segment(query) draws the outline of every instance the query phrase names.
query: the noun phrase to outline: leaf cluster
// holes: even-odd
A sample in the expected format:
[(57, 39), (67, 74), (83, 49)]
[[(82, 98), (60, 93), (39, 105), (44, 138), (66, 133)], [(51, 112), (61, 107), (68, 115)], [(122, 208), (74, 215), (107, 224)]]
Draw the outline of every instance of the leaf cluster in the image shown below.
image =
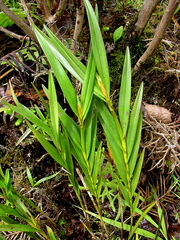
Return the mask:
[[(14, 111), (26, 118), (29, 128), (38, 140), (55, 161), (59, 163), (65, 170), (68, 174), (69, 181), (73, 187), (85, 216), (87, 213), (99, 219), (101, 224), (103, 234), (109, 235), (106, 227), (106, 223), (111, 224), (119, 228), (129, 231), (128, 240), (133, 238), (134, 234), (153, 238), (155, 235), (138, 227), (141, 221), (145, 218), (158, 228), (158, 225), (148, 216), (148, 212), (154, 207), (155, 201), (143, 212), (138, 208), (139, 204), (143, 200), (138, 192), (137, 187), (142, 167), (144, 155), (144, 150), (140, 151), (140, 143), (142, 124), (141, 104), (143, 91), (143, 84), (141, 84), (132, 108), (131, 107), (131, 65), (129, 49), (127, 47), (125, 58), (121, 82), (118, 108), (116, 113), (110, 95), (110, 78), (107, 57), (98, 21), (98, 10), (94, 11), (88, 0), (84, 1), (89, 23), (91, 39), (87, 66), (80, 62), (46, 26), (44, 26), (45, 34), (34, 25), (36, 36), (47, 58), (51, 67), (49, 72), (48, 87), (43, 86), (43, 89), (48, 99), (48, 103), (46, 102), (37, 89), (36, 90), (45, 108), (45, 113), (35, 105), (36, 114), (20, 103), (10, 87), (13, 95), (15, 106), (8, 103), (3, 103)], [(58, 101), (54, 79), (55, 77), (69, 106), (74, 114), (73, 118), (69, 116)], [(109, 201), (109, 205), (112, 210), (117, 213), (115, 220), (112, 220), (104, 216), (101, 205), (105, 201)], [(97, 136), (98, 126), (98, 120), (104, 131), (107, 146), (103, 147)], [(84, 190), (88, 194), (97, 213), (90, 212), (87, 207), (84, 196)], [(79, 95), (77, 93), (70, 79), (67, 74), (68, 71), (81, 85), (81, 90)], [(127, 208), (130, 210), (130, 217), (125, 224), (124, 214)], [(122, 27), (116, 33), (114, 41), (116, 41), (122, 32)], [(106, 157), (107, 151), (111, 159), (110, 163)], [(29, 174), (30, 182), (34, 185), (31, 175)], [(139, 216), (136, 220), (133, 216)], [(109, 179), (105, 178), (109, 174)], [(74, 158), (77, 164), (74, 164)], [(158, 236), (156, 239), (162, 239)], [(162, 229), (161, 233), (165, 234)]]

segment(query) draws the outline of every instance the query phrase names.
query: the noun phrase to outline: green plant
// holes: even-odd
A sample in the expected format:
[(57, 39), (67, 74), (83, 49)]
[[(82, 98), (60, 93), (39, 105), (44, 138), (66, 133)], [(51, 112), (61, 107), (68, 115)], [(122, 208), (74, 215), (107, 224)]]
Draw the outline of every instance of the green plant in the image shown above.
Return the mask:
[[(26, 11), (23, 10), (22, 5), (20, 2), (21, 1), (8, 0), (6, 1), (4, 1), (4, 3), (9, 9), (13, 13), (19, 18), (22, 20), (24, 20), (27, 16), (27, 15)], [(6, 28), (12, 26), (14, 23), (14, 21), (10, 18), (2, 11), (0, 11), (0, 26), (4, 28)], [(29, 6), (29, 10), (32, 18), (37, 20), (41, 23), (43, 22), (41, 18), (36, 14), (37, 10), (37, 3), (29, 2), (27, 5)]]
[(123, 3), (125, 6), (128, 5), (132, 6), (134, 8), (139, 10), (141, 7), (143, 3), (143, 0), (125, 0), (127, 1), (123, 1)]
[(123, 26), (121, 26), (115, 30), (113, 34), (113, 39), (114, 43), (120, 39), (123, 33)]
[(4, 3), (9, 7), (16, 8), (20, 7), (19, 1), (17, 0), (5, 0)]
[[(11, 182), (9, 169), (8, 171), (7, 169), (4, 175), (3, 171), (0, 165), (0, 197), (4, 200), (4, 204), (0, 203), (0, 232), (5, 231), (3, 232), (10, 231), (19, 231), (24, 232), (33, 239), (39, 239), (37, 233), (42, 237), (47, 240), (53, 240), (55, 239), (55, 235), (51, 233), (52, 229), (51, 228), (47, 226), (47, 232), (41, 229), (37, 220), (31, 213), (28, 208), (27, 205), (32, 209), (48, 218), (53, 225), (55, 225), (51, 219), (42, 211), (36, 206), (35, 206), (33, 202), (28, 199), (24, 197), (16, 191)], [(0, 239), (5, 239), (1, 234), (0, 235)]]
[[(0, 12), (0, 26), (3, 26), (1, 27), (6, 28), (11, 26), (15, 23), (3, 12)], [(10, 8), (10, 10), (20, 18), (22, 19), (22, 18), (26, 16), (25, 12), (21, 10), (23, 9), (19, 8)]]
[(30, 183), (33, 188), (44, 182), (53, 178), (57, 176), (59, 173), (56, 173), (47, 177), (45, 177), (41, 179), (36, 182), (35, 181), (34, 182), (35, 178), (33, 178), (30, 171), (28, 167), (26, 167), (27, 176)]
[[(34, 26), (35, 32), (38, 40), (50, 64), (51, 68), (49, 72), (48, 87), (43, 86), (44, 91), (48, 97), (49, 103), (45, 101), (37, 90), (47, 113), (45, 113), (36, 106), (36, 114), (31, 111), (20, 103), (11, 89), (16, 106), (3, 102), (3, 103), (26, 118), (28, 126), (45, 149), (66, 171), (70, 182), (73, 187), (85, 216), (85, 218), (87, 213), (92, 215), (99, 219), (104, 234), (110, 235), (106, 227), (106, 223), (111, 224), (123, 230), (129, 231), (128, 240), (132, 239), (135, 234), (152, 238), (156, 235), (138, 227), (140, 222), (145, 218), (158, 228), (158, 225), (148, 216), (148, 212), (155, 205), (155, 201), (143, 212), (138, 208), (139, 202), (144, 201), (137, 189), (140, 174), (144, 156), (144, 149), (139, 153), (142, 122), (141, 104), (143, 89), (143, 84), (141, 84), (132, 108), (130, 108), (131, 104), (131, 66), (129, 49), (127, 48), (122, 76), (118, 108), (116, 113), (110, 97), (110, 79), (107, 58), (105, 49), (97, 18), (97, 8), (95, 13), (87, 0), (85, 0), (85, 5), (88, 17), (91, 39), (90, 47), (87, 66), (81, 63), (56, 37), (46, 26), (45, 29), (46, 35)], [(74, 115), (73, 117), (69, 116), (57, 100), (56, 88), (54, 83), (53, 74), (54, 74), (68, 104)], [(110, 220), (101, 209), (101, 205), (104, 200), (109, 201), (109, 204), (113, 211), (117, 213), (115, 220)], [(64, 68), (74, 76), (82, 85), (80, 93), (76, 93), (75, 89)], [(98, 140), (97, 127), (98, 119), (104, 131), (107, 146), (103, 146), (102, 142)], [(84, 191), (86, 191), (94, 206), (96, 213), (90, 212), (85, 204)], [(130, 210), (129, 218), (124, 220), (124, 213), (126, 209)], [(74, 166), (73, 157), (77, 162), (76, 167)], [(106, 154), (112, 159), (109, 163)], [(106, 178), (106, 174), (110, 174), (110, 179)], [(77, 181), (77, 174), (81, 182)], [(48, 120), (45, 116), (49, 115)]]
[(172, 174), (171, 179), (172, 179), (171, 188), (171, 192), (173, 192), (173, 193), (176, 197), (180, 198), (180, 179), (179, 179), (174, 175), (176, 174)]
[(14, 118), (15, 117), (17, 119), (14, 124), (16, 126), (18, 126), (22, 124), (23, 120), (23, 116), (18, 114), (14, 114), (13, 110), (11, 108), (3, 107), (1, 109), (0, 107), (0, 112), (3, 112), (3, 114), (8, 115), (10, 115), (10, 119), (11, 117)]

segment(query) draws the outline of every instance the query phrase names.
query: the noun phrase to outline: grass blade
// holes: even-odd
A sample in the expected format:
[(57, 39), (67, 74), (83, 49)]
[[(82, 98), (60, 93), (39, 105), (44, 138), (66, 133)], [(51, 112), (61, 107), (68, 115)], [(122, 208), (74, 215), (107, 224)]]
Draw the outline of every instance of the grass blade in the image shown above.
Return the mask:
[(48, 42), (51, 42), (39, 29), (38, 31), (36, 27), (35, 29), (37, 38), (52, 68), (60, 86), (68, 102), (68, 103), (75, 114), (78, 115), (77, 106), (77, 98), (76, 93), (72, 84), (66, 73), (58, 59), (59, 54), (61, 57), (61, 54), (54, 48), (52, 43), (51, 44)]
[(142, 125), (142, 113), (140, 112), (137, 128), (135, 139), (135, 144), (134, 144), (132, 152), (130, 157), (129, 162), (130, 177), (132, 177), (134, 173), (134, 169), (135, 169), (137, 163), (139, 150), (140, 144), (141, 135)]
[(90, 29), (91, 39), (93, 54), (95, 63), (99, 74), (105, 89), (108, 97), (109, 97), (110, 91), (110, 83), (109, 70), (106, 53), (102, 36), (97, 17), (89, 1), (88, 0), (84, 0), (85, 6), (87, 12), (89, 25)]
[(120, 91), (119, 99), (118, 112), (121, 125), (123, 131), (123, 135), (126, 136), (126, 134), (128, 126), (130, 110), (131, 91), (131, 64), (129, 48), (127, 48), (126, 51), (125, 59), (124, 64), (122, 76)]
[(113, 157), (113, 160), (115, 164), (118, 171), (119, 176), (121, 176), (125, 185), (127, 185), (126, 170), (125, 166), (123, 153), (122, 150), (121, 141), (119, 137), (118, 131), (116, 127), (116, 125), (113, 118), (111, 114), (103, 102), (98, 100), (97, 102), (96, 100), (96, 105), (99, 115), (99, 117), (100, 121), (105, 133), (107, 141), (108, 141), (108, 146)]
[[(121, 224), (123, 223), (110, 219), (106, 218), (107, 217), (102, 217), (102, 218), (104, 222), (120, 229), (123, 227), (124, 230), (129, 231), (130, 231), (131, 226), (125, 223)], [(156, 236), (156, 235), (150, 232), (143, 229), (137, 228), (136, 227), (135, 233), (136, 233), (147, 238), (159, 240), (164, 240), (160, 237), (155, 238)], [(100, 219), (99, 215), (92, 212), (86, 210), (87, 213), (92, 216), (98, 219)]]
[(14, 231), (29, 232), (38, 232), (41, 230), (37, 229), (36, 229), (27, 225), (19, 224), (9, 224), (5, 225), (3, 224), (1, 225), (0, 226), (0, 231), (12, 231), (10, 232)]
[(82, 88), (81, 95), (81, 102), (83, 109), (83, 114), (82, 112), (83, 118), (84, 119), (85, 119), (88, 113), (91, 103), (93, 97), (94, 89), (95, 77), (96, 71), (96, 67), (93, 58), (92, 50), (90, 53), (90, 54), (87, 67), (85, 76), (84, 81)]
[[(155, 202), (154, 202), (152, 203), (151, 204), (148, 208), (145, 208), (147, 209), (143, 212), (142, 213), (140, 217), (139, 217), (136, 223), (131, 230), (129, 235), (128, 240), (129, 240), (133, 237), (134, 233), (138, 232), (137, 233), (139, 234), (138, 230), (137, 232), (138, 228), (138, 227), (140, 223), (144, 218), (147, 214), (152, 208), (155, 204)], [(151, 232), (147, 231), (147, 233), (146, 237), (149, 237), (151, 234)], [(162, 239), (158, 237), (156, 238), (151, 238), (154, 239)]]
[(130, 158), (135, 143), (135, 140), (137, 132), (139, 117), (140, 112), (141, 110), (141, 106), (143, 90), (143, 83), (141, 83), (137, 96), (135, 100), (135, 101), (130, 117), (129, 125), (128, 127), (127, 138), (128, 154), (128, 158)]
[(59, 121), (58, 106), (57, 97), (54, 82), (53, 77), (51, 71), (49, 74), (48, 85), (49, 83), (49, 101), (50, 115), (51, 125), (51, 129), (53, 133), (53, 137), (55, 140), (55, 145), (58, 146), (59, 138), (59, 131), (60, 133), (59, 125)]
[(66, 164), (65, 164), (61, 155), (56, 148), (49, 143), (44, 137), (44, 136), (37, 131), (29, 122), (28, 125), (31, 130), (35, 136), (41, 144), (45, 149), (51, 156), (55, 161), (56, 161), (68, 171), (68, 168)]
[(139, 180), (142, 168), (142, 166), (144, 158), (144, 154), (145, 150), (143, 148), (143, 150), (138, 161), (137, 165), (136, 165), (132, 180), (131, 181), (132, 185), (131, 183), (132, 193), (134, 193), (137, 187)]
[(23, 116), (28, 120), (38, 127), (40, 128), (46, 133), (50, 136), (52, 135), (51, 129), (40, 119), (31, 111), (26, 107), (22, 105), (21, 104), (21, 108), (15, 106), (4, 101), (2, 101), (2, 103), (10, 108), (14, 111), (18, 113)]

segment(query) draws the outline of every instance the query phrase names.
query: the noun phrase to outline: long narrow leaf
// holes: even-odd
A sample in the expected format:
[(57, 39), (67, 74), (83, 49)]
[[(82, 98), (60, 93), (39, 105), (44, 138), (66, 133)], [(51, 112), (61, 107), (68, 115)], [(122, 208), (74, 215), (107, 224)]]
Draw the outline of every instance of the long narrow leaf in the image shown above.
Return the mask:
[(45, 177), (39, 180), (35, 183), (34, 182), (34, 187), (42, 183), (43, 182), (44, 182), (53, 178), (59, 174), (60, 173), (55, 173), (55, 174)]
[[(44, 41), (46, 45), (45, 48), (45, 50), (49, 48), (50, 50), (51, 48), (54, 53), (51, 57), (53, 56), (70, 72), (76, 79), (82, 83), (83, 83), (85, 75), (86, 70), (86, 66), (79, 61), (70, 51), (70, 50), (66, 48), (54, 34), (45, 26), (44, 27), (49, 37), (48, 37), (35, 26), (34, 25), (35, 31), (35, 33), (41, 38), (42, 42)], [(104, 99), (104, 97), (96, 81), (94, 91), (97, 96), (102, 99)], [(55, 73), (55, 74), (57, 78), (56, 71)], [(58, 75), (58, 70), (57, 73)]]
[(44, 136), (37, 131), (32, 125), (28, 123), (28, 125), (31, 130), (35, 136), (41, 144), (45, 149), (51, 156), (55, 161), (56, 161), (62, 166), (66, 169), (68, 170), (68, 168), (66, 164), (65, 164), (61, 155), (56, 148), (49, 143), (44, 137)]
[[(106, 218), (107, 217), (102, 217), (102, 218), (104, 222), (120, 229), (123, 227), (124, 230), (129, 231), (130, 231), (131, 227), (131, 226), (125, 223), (121, 224), (123, 223), (110, 219)], [(146, 230), (138, 228), (136, 228), (135, 233), (136, 233), (142, 236), (147, 237), (151, 239), (155, 239), (156, 235)], [(96, 219), (100, 219), (100, 216), (92, 212), (86, 210), (87, 213), (92, 216), (98, 218)], [(157, 237), (156, 240), (164, 240), (160, 237)]]
[(137, 96), (135, 100), (135, 101), (131, 114), (128, 128), (127, 137), (128, 154), (128, 158), (129, 158), (132, 152), (135, 142), (136, 134), (138, 126), (139, 115), (141, 110), (142, 97), (143, 91), (143, 83), (141, 83)]
[[(87, 157), (88, 159), (89, 157), (89, 163), (92, 168), (93, 163), (91, 162), (91, 158), (93, 162), (95, 151), (95, 147), (97, 139), (97, 112), (94, 113), (93, 111), (94, 109), (94, 105), (92, 102), (92, 105), (89, 111), (86, 120), (85, 118), (84, 129), (84, 133), (85, 149)], [(92, 159), (91, 157), (89, 156), (92, 156)]]
[(90, 107), (93, 96), (94, 91), (95, 75), (96, 71), (96, 67), (93, 58), (93, 54), (91, 50), (88, 63), (85, 75), (84, 82), (82, 87), (81, 96), (81, 102), (83, 109), (83, 119), (85, 119)]
[(50, 238), (50, 240), (57, 240), (57, 239), (54, 234), (54, 233), (50, 227), (48, 226), (46, 226), (48, 234)]
[[(152, 208), (155, 204), (154, 202), (143, 212), (142, 212), (141, 216), (140, 216), (135, 225), (135, 227), (134, 225), (130, 232), (128, 239), (129, 240), (133, 237), (134, 233), (138, 232), (139, 233), (137, 230), (138, 230), (138, 227), (140, 223), (144, 218), (147, 214)], [(145, 236), (148, 237), (150, 236), (148, 235), (152, 234), (148, 231), (147, 235)], [(162, 239), (158, 237), (156, 238), (152, 238), (155, 239)]]
[(36, 229), (27, 225), (19, 224), (9, 224), (5, 225), (3, 224), (1, 225), (0, 226), (0, 231), (14, 231), (29, 232), (38, 232), (41, 230), (37, 229)]
[(10, 108), (14, 111), (25, 117), (25, 118), (34, 124), (38, 127), (40, 128), (46, 133), (50, 136), (52, 135), (51, 129), (40, 119), (31, 111), (26, 107), (22, 105), (21, 104), (21, 108), (15, 106), (4, 101), (2, 101), (2, 103)]
[(53, 45), (49, 43), (47, 36), (44, 36), (44, 35), (41, 31), (36, 28), (35, 29), (36, 35), (41, 46), (52, 68), (60, 86), (71, 108), (76, 115), (78, 115), (77, 106), (77, 98), (76, 93), (73, 86), (66, 73), (58, 59), (58, 56), (61, 55), (53, 46)]
[(88, 0), (84, 0), (85, 6), (87, 12), (90, 30), (92, 46), (93, 54), (97, 69), (107, 93), (108, 98), (109, 97), (110, 89), (110, 83), (109, 70), (106, 53), (102, 36), (97, 18), (97, 17), (89, 1)]
[(45, 108), (47, 112), (48, 114), (49, 112), (49, 107), (45, 100), (40, 92), (36, 87), (34, 84), (32, 84), (38, 96), (42, 102), (42, 103)]
[(59, 120), (58, 105), (56, 92), (53, 77), (51, 71), (49, 74), (48, 85), (49, 83), (49, 101), (50, 113), (51, 127), (53, 134), (54, 144), (55, 142), (56, 147), (60, 148), (59, 143), (59, 137), (60, 133), (59, 124)]
[(92, 177), (94, 182), (98, 181), (97, 180), (101, 181), (99, 180), (101, 180), (100, 175), (99, 177), (100, 179), (98, 179), (98, 173), (99, 174), (101, 172), (102, 168), (103, 161), (104, 159), (104, 155), (102, 155), (102, 142), (101, 142), (98, 147), (97, 151), (95, 155), (95, 159), (94, 164), (92, 170)]
[(140, 145), (141, 134), (142, 126), (142, 114), (141, 111), (139, 115), (139, 119), (138, 121), (136, 134), (135, 139), (135, 143), (130, 157), (129, 162), (130, 177), (132, 177), (138, 158), (139, 149)]
[(98, 100), (97, 102), (96, 100), (96, 106), (98, 110), (99, 114), (100, 121), (103, 128), (105, 132), (107, 141), (108, 141), (108, 146), (110, 149), (115, 164), (119, 174), (122, 178), (124, 183), (127, 185), (126, 171), (125, 168), (124, 158), (122, 150), (121, 141), (119, 137), (118, 131), (116, 127), (116, 125), (112, 116), (107, 108), (103, 102)]
[(129, 206), (130, 206), (130, 195), (128, 191), (129, 191), (128, 187), (127, 186), (127, 182), (126, 185), (123, 184), (121, 179), (115, 174), (112, 175), (116, 178), (116, 179), (120, 190), (126, 202), (126, 205)]
[(58, 107), (59, 111), (59, 117), (62, 124), (67, 133), (69, 138), (74, 144), (76, 146), (80, 149), (81, 148), (80, 141), (81, 143), (80, 138), (80, 132), (79, 127), (72, 118), (67, 115), (60, 105), (59, 103)]
[[(11, 215), (15, 217), (17, 217), (24, 220), (25, 218), (16, 210), (9, 206), (2, 204), (0, 204), (0, 210), (4, 210), (2, 211), (6, 214)], [(1, 213), (2, 215), (2, 212)]]
[(66, 163), (67, 167), (68, 165), (68, 170), (72, 177), (74, 176), (74, 165), (72, 157), (71, 147), (70, 142), (70, 138), (69, 138), (67, 133), (65, 129), (63, 127), (62, 131), (60, 138), (60, 143), (62, 147), (62, 151), (63, 159)]
[(145, 152), (144, 148), (140, 156), (136, 166), (135, 169), (131, 182), (132, 182), (131, 187), (132, 185), (132, 193), (134, 193), (137, 187), (139, 181), (140, 175), (142, 168), (142, 166), (144, 158), (144, 150)]
[(131, 91), (131, 62), (130, 57), (129, 48), (127, 48), (126, 51), (124, 64), (122, 76), (120, 91), (119, 100), (119, 104), (118, 109), (119, 117), (123, 132), (123, 135), (126, 136), (126, 134), (128, 126), (130, 110)]
[[(61, 106), (62, 105), (58, 104), (58, 109), (59, 117), (60, 121), (64, 128), (64, 129), (67, 133), (70, 140), (79, 148), (81, 148), (80, 141), (80, 134), (79, 127), (75, 121), (69, 116), (68, 115), (65, 111)], [(43, 85), (43, 89), (46, 94), (48, 98), (50, 97), (49, 90), (44, 86)]]
[[(58, 51), (57, 59), (59, 60), (64, 67), (66, 67), (69, 72), (78, 80), (82, 83), (83, 83), (84, 77), (86, 70), (86, 66), (76, 57), (74, 55), (68, 48), (64, 46), (64, 45), (49, 29), (45, 26), (44, 25), (45, 30), (48, 35), (50, 39), (47, 38), (47, 36), (43, 35), (49, 43), (51, 45)], [(43, 33), (36, 27), (35, 26), (36, 31), (39, 31), (39, 33)]]

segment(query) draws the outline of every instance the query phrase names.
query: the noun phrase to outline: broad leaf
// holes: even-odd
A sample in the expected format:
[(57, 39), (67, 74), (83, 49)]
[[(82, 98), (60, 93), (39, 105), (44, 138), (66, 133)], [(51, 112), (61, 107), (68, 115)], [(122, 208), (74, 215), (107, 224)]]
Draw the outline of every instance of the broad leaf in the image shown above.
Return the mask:
[(115, 30), (113, 34), (113, 37), (114, 43), (120, 39), (123, 33), (123, 26), (121, 26)]

